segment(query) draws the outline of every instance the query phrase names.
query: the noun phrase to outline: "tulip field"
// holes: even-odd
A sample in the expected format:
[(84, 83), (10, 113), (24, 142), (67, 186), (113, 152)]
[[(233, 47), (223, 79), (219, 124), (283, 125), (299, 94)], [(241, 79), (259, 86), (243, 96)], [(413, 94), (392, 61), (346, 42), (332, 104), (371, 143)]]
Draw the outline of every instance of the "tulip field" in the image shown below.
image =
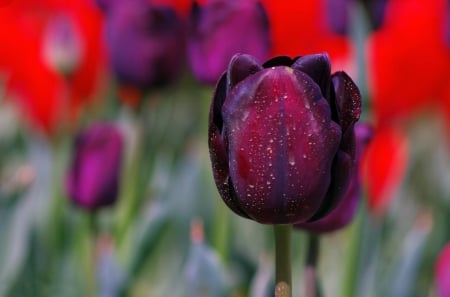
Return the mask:
[(0, 297), (357, 297), (450, 297), (450, 52), (450, 2), (443, 0), (194, 0), (0, 0)]

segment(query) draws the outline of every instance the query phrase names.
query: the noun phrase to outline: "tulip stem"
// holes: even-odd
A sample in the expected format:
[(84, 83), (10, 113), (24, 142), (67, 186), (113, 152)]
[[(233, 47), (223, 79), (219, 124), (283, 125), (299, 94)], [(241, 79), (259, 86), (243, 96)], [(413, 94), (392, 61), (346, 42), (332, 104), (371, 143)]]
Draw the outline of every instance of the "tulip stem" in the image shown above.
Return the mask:
[(98, 232), (97, 219), (97, 211), (93, 211), (88, 214), (88, 232), (89, 236), (88, 241), (88, 254), (89, 254), (86, 277), (87, 277), (88, 295), (93, 297), (97, 296), (97, 265), (96, 248), (97, 236)]
[(275, 297), (291, 297), (292, 293), (291, 276), (291, 225), (274, 225), (275, 241), (275, 264), (276, 270), (275, 272), (276, 278)]
[(320, 244), (319, 240), (319, 236), (315, 234), (308, 234), (308, 242), (306, 259), (305, 278), (305, 297), (319, 297), (319, 291), (317, 277), (317, 266), (319, 254)]

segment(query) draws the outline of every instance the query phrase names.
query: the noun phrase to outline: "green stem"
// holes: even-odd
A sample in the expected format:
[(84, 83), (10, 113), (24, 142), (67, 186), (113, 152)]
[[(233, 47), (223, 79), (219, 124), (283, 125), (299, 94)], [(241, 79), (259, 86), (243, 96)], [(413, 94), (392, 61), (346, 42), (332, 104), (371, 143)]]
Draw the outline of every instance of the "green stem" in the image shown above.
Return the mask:
[(223, 203), (218, 203), (216, 219), (215, 218), (214, 246), (224, 263), (227, 263), (228, 259), (228, 241), (230, 227), (229, 216), (228, 214), (229, 210)]
[(349, 244), (347, 249), (348, 251), (346, 257), (347, 257), (344, 274), (343, 286), (343, 290), (340, 297), (354, 297), (356, 294), (356, 289), (358, 278), (358, 274), (359, 268), (358, 264), (361, 253), (361, 247), (363, 223), (363, 217), (361, 214), (356, 217), (354, 224), (351, 227), (349, 237)]
[(315, 234), (309, 234), (308, 237), (307, 256), (306, 260), (305, 279), (305, 297), (317, 297), (319, 294), (317, 276), (317, 267), (320, 247), (319, 236)]
[(97, 291), (97, 273), (96, 275), (97, 267), (96, 246), (98, 230), (97, 225), (97, 211), (93, 211), (88, 213), (88, 237), (87, 249), (88, 258), (87, 256), (86, 274), (87, 296), (95, 297), (98, 296)]
[(292, 293), (291, 262), (291, 225), (274, 225), (275, 241), (275, 264), (276, 270), (275, 272), (276, 278), (275, 297), (291, 297)]

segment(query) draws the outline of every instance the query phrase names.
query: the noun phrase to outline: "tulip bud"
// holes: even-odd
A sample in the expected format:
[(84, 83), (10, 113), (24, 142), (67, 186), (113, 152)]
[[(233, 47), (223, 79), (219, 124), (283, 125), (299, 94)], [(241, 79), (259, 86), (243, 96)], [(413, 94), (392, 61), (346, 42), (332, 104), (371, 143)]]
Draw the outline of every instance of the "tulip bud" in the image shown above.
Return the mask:
[(331, 211), (328, 215), (317, 221), (313, 222), (294, 225), (295, 228), (301, 229), (312, 232), (319, 233), (332, 232), (347, 226), (352, 220), (357, 210), (361, 196), (361, 185), (358, 168), (361, 156), (365, 148), (372, 137), (373, 132), (370, 126), (366, 124), (360, 124), (355, 126), (356, 142), (356, 153), (355, 166), (350, 183), (344, 196), (341, 201), (334, 210)]
[(291, 224), (320, 219), (330, 212), (339, 202), (346, 190), (354, 167), (355, 147), (354, 124), (359, 118), (361, 110), (361, 98), (358, 88), (345, 72), (338, 72), (332, 75), (330, 62), (327, 53), (293, 58), (283, 56), (274, 58), (261, 65), (251, 55), (237, 55), (232, 58), (227, 71), (219, 80), (212, 100), (209, 123), (209, 147), (215, 181), (222, 199), (237, 214), (264, 224)]
[(83, 208), (90, 209), (94, 209), (113, 204), (116, 200), (118, 193), (122, 156), (123, 142), (121, 132), (112, 124), (102, 123), (98, 123), (82, 131), (77, 137), (75, 141), (74, 154), (66, 179), (66, 189), (69, 197), (74, 203)]
[(270, 50), (270, 38), (269, 33), (268, 18), (262, 4), (253, 0), (211, 0), (201, 7), (195, 2), (192, 10), (191, 19), (191, 23), (192, 27), (188, 42), (188, 57), (194, 75), (202, 82), (211, 84), (215, 83), (220, 76), (234, 54), (244, 52), (253, 55), (258, 59), (263, 60), (267, 58)]
[(450, 242), (444, 248), (439, 255), (437, 259), (435, 270), (436, 297), (445, 297), (450, 296)]
[(129, 0), (125, 1), (115, 1), (108, 11), (106, 24), (107, 42), (113, 69), (120, 83), (136, 86), (143, 89), (163, 86), (172, 81), (180, 74), (184, 64), (185, 32), (181, 19), (170, 6), (154, 5), (145, 0)]

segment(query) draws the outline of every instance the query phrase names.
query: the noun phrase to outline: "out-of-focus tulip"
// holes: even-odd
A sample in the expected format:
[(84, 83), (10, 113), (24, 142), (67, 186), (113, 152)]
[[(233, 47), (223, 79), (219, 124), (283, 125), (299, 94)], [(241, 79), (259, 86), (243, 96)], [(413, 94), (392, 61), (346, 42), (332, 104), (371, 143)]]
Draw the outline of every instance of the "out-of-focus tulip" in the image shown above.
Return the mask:
[(284, 56), (274, 58), (261, 65), (250, 55), (235, 55), (231, 61), (228, 70), (218, 82), (211, 106), (209, 125), (209, 147), (215, 181), (224, 202), (238, 215), (266, 224), (290, 224), (319, 219), (333, 209), (346, 191), (352, 172), (355, 154), (354, 124), (359, 118), (361, 110), (361, 100), (358, 88), (346, 73), (340, 72), (331, 75), (328, 54), (316, 54), (292, 59)]
[(358, 124), (355, 126), (356, 144), (356, 151), (355, 168), (353, 172), (351, 180), (345, 195), (335, 209), (331, 211), (328, 215), (317, 221), (308, 223), (298, 224), (293, 227), (316, 233), (332, 232), (345, 227), (351, 222), (357, 210), (361, 196), (361, 184), (359, 174), (359, 166), (362, 153), (372, 137), (373, 132), (371, 127), (366, 124)]
[(378, 29), (381, 25), (384, 19), (384, 15), (386, 4), (388, 0), (361, 0), (357, 1), (353, 0), (325, 0), (327, 15), (327, 20), (331, 30), (338, 34), (346, 35), (352, 33), (349, 32), (352, 20), (352, 14), (356, 13), (357, 2), (360, 2), (361, 6), (365, 11), (370, 28), (372, 30)]
[(261, 3), (254, 0), (210, 0), (206, 4), (199, 6), (195, 1), (193, 6), (191, 18), (191, 30), (188, 42), (188, 55), (190, 64), (195, 77), (205, 83), (214, 84), (227, 67), (228, 63), (233, 56), (238, 53), (244, 53), (252, 55), (260, 60), (264, 60), (268, 58), (270, 47), (270, 41), (269, 26), (267, 16), (264, 8)]
[[(93, 95), (98, 88), (102, 71), (104, 67), (104, 55), (101, 43), (101, 15), (97, 8), (88, 0), (38, 0), (34, 1), (14, 0), (8, 6), (0, 8), (0, 38), (5, 46), (0, 47), (0, 73), (4, 73), (6, 80), (6, 97), (17, 102), (27, 121), (34, 128), (50, 134), (62, 126), (66, 126), (76, 119), (81, 107), (92, 101)], [(60, 69), (68, 67), (71, 75)]]
[(382, 216), (387, 210), (391, 201), (395, 196), (405, 175), (409, 156), (409, 148), (407, 139), (400, 131), (392, 128), (387, 128), (376, 131), (372, 140), (369, 144), (362, 158), (362, 164), (363, 178), (367, 191), (369, 210), (376, 216)]
[(446, 297), (450, 296), (450, 243), (443, 248), (438, 257), (435, 268), (435, 275), (436, 297)]
[(66, 181), (66, 188), (69, 198), (77, 205), (83, 208), (92, 210), (104, 206), (113, 204), (116, 200), (118, 193), (123, 146), (123, 141), (121, 133), (115, 125), (107, 123), (97, 123), (80, 132), (76, 139), (75, 144), (72, 162), (69, 168)]
[(409, 1), (397, 0), (390, 0), (386, 5), (385, 17), (381, 27), (369, 38), (368, 49), (369, 88), (372, 95), (374, 112), (377, 126), (389, 125), (393, 122), (406, 120), (419, 110), (425, 108), (429, 108), (441, 94), (442, 90), (448, 83), (449, 56), (450, 52), (445, 36), (447, 16), (447, 0), (413, 0)]
[(164, 5), (156, 5), (146, 0), (117, 0), (108, 8), (106, 27), (106, 38), (112, 66), (118, 80), (122, 84), (135, 86), (144, 89), (163, 86), (172, 81), (179, 76), (183, 68), (185, 59), (185, 31), (182, 20), (175, 10), (170, 6)]
[(367, 16), (369, 17), (370, 24), (372, 29), (375, 30), (377, 29), (383, 24), (388, 0), (359, 0), (362, 4), (366, 11)]
[(314, 52), (328, 52), (332, 62), (332, 69), (350, 69), (352, 61), (351, 42), (349, 38), (335, 33), (330, 23), (326, 5), (326, 0), (301, 0), (291, 1), (288, 6), (285, 1), (261, 0), (265, 7), (269, 18), (270, 30), (272, 45), (271, 56), (286, 55), (294, 56), (299, 54), (302, 55)]

